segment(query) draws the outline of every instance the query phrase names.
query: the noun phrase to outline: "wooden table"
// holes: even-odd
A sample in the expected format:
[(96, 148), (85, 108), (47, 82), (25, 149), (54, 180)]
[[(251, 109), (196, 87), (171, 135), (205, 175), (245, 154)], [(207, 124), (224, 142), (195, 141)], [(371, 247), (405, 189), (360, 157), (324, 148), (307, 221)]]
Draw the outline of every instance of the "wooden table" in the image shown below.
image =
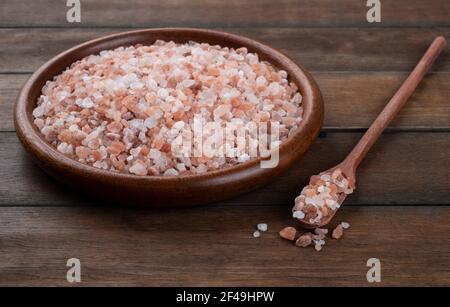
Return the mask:
[[(447, 48), (405, 108), (371, 151), (358, 172), (358, 188), (335, 219), (349, 221), (352, 227), (341, 241), (329, 241), (322, 252), (297, 248), (278, 238), (279, 228), (291, 224), (290, 209), (294, 198), (310, 175), (334, 165), (345, 156), (413, 67), (434, 37), (441, 34), (450, 40), (450, 2), (446, 0), (412, 1), (408, 0), (382, 1), (382, 24), (369, 24), (366, 19), (365, 1), (345, 0), (310, 1), (306, 0), (260, 1), (226, 0), (122, 1), (118, 0), (82, 1), (82, 24), (67, 24), (65, 1), (47, 0), (2, 0), (0, 4), (0, 226), (0, 285), (71, 285), (66, 280), (66, 261), (72, 257), (80, 259), (82, 267), (82, 285), (147, 286), (249, 286), (353, 285), (372, 286), (366, 279), (368, 258), (381, 259), (382, 285), (450, 285), (450, 54)], [(163, 211), (122, 208), (83, 197), (55, 182), (34, 165), (17, 140), (12, 120), (12, 109), (17, 92), (33, 71), (57, 53), (89, 39), (131, 28), (163, 27), (180, 26), (214, 28), (249, 36), (281, 49), (312, 72), (325, 96), (326, 112), (323, 133), (303, 159), (289, 171), (259, 190), (219, 203), (191, 209)], [(252, 237), (255, 225), (261, 222), (269, 223), (269, 231), (257, 239)]]

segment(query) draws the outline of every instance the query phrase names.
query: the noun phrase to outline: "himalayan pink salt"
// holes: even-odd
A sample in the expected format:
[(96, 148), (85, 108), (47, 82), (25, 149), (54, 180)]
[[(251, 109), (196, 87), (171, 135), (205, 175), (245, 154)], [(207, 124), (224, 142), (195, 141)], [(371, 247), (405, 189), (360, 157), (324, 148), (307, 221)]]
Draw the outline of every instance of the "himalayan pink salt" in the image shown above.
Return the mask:
[(345, 177), (340, 169), (336, 169), (331, 174), (327, 173), (323, 173), (317, 176), (316, 175), (311, 177), (310, 182), (302, 191), (300, 195), (295, 200), (295, 204), (293, 208), (293, 217), (297, 219), (302, 220), (310, 224), (320, 225), (322, 220), (329, 216), (340, 207), (340, 201), (344, 195), (352, 194), (353, 190), (349, 182)]
[[(195, 174), (200, 174), (245, 162), (254, 157), (235, 149), (234, 156), (213, 156), (175, 155), (172, 145), (187, 131), (193, 130), (194, 120), (198, 115), (206, 122), (216, 122), (223, 126), (232, 123), (241, 128), (250, 123), (255, 123), (259, 126), (268, 122), (279, 125), (279, 140), (283, 142), (297, 129), (302, 119), (302, 97), (296, 85), (289, 81), (287, 72), (277, 69), (269, 63), (260, 60), (257, 54), (248, 52), (246, 48), (235, 49), (194, 42), (179, 44), (173, 42), (157, 41), (151, 46), (138, 45), (102, 51), (98, 54), (88, 56), (73, 63), (63, 72), (46, 83), (33, 111), (34, 123), (46, 140), (60, 152), (82, 163), (95, 167), (116, 172), (129, 173), (142, 176), (149, 175), (173, 176)], [(236, 148), (237, 140), (226, 144)], [(255, 142), (257, 137), (251, 136), (249, 140)]]
[[(321, 251), (323, 247), (326, 243), (326, 235), (329, 234), (329, 230), (325, 228), (315, 228), (313, 233), (307, 232), (302, 235), (295, 240), (295, 245), (299, 247), (307, 247), (312, 245), (316, 251)], [(342, 222), (334, 228), (331, 233), (330, 237), (334, 239), (340, 239), (343, 235), (344, 229), (348, 229), (350, 226), (350, 224), (346, 222)], [(279, 233), (280, 237), (287, 240), (294, 241), (296, 236), (297, 230), (293, 227), (284, 227)]]
[(332, 234), (332, 238), (336, 239), (340, 239), (343, 235), (343, 228), (342, 224), (338, 224), (340, 225), (337, 225), (335, 229), (333, 230)]
[(281, 238), (292, 241), (295, 239), (296, 235), (296, 229), (293, 227), (286, 227), (281, 230), (280, 230), (279, 234)]
[(299, 247), (307, 247), (312, 244), (312, 235), (311, 233), (307, 233), (302, 235), (301, 235), (297, 240), (295, 244)]

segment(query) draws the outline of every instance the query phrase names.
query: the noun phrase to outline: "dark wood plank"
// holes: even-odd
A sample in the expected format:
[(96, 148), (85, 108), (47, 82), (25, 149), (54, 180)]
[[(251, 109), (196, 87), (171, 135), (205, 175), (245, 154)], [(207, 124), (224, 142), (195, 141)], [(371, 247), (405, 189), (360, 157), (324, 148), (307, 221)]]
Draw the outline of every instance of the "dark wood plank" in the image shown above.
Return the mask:
[(13, 116), (13, 110), (15, 101), (18, 93), (30, 75), (0, 75), (0, 131), (14, 131)]
[[(309, 1), (305, 0), (284, 0), (280, 1), (260, 0), (256, 2), (248, 0), (210, 0), (206, 1), (198, 0), (172, 0), (168, 1), (150, 0), (135, 0), (131, 1), (109, 0), (82, 0), (82, 21), (81, 26), (139, 26), (144, 27), (167, 26), (195, 26), (199, 27), (218, 26), (321, 26), (325, 25), (330, 26), (374, 26), (366, 21), (366, 1), (342, 0), (338, 2), (334, 0)], [(66, 21), (66, 1), (54, 0), (3, 0), (0, 4), (0, 26), (74, 26)], [(412, 1), (408, 0), (382, 1), (382, 26), (436, 26), (449, 25), (450, 17), (450, 6), (448, 1), (444, 0)]]
[[(450, 242), (449, 231), (450, 207), (345, 207), (336, 217), (335, 223), (344, 220), (350, 222), (352, 226), (340, 241), (328, 239), (327, 244), (319, 254), (311, 248), (300, 249), (279, 238), (277, 233), (282, 227), (292, 224), (288, 207), (257, 207), (220, 207), (165, 211), (151, 211), (105, 208), (1, 208), (0, 213), (0, 286), (7, 286), (66, 286), (66, 261), (73, 257), (81, 260), (82, 285), (125, 286), (361, 286), (374, 286), (366, 281), (366, 263), (369, 258), (379, 258), (381, 263), (382, 286), (450, 286)], [(257, 239), (252, 237), (255, 225), (261, 222), (267, 222), (270, 230)]]
[[(324, 130), (337, 129), (359, 129), (369, 127), (376, 117), (406, 78), (409, 73), (392, 73), (388, 72), (370, 73), (361, 72), (357, 73), (326, 73), (318, 72), (313, 74), (323, 94), (325, 105), (325, 113)], [(450, 105), (447, 97), (450, 97), (450, 74), (444, 73), (431, 73), (424, 78), (404, 108), (392, 122), (389, 129), (438, 129), (445, 130), (450, 128)]]
[[(442, 29), (436, 28), (369, 28), (365, 29), (351, 28), (231, 28), (226, 31), (245, 35), (261, 41), (280, 49), (311, 71), (410, 71), (420, 58), (434, 37), (438, 35), (443, 35), (450, 40), (450, 31), (447, 27)], [(119, 32), (126, 29), (0, 29), (0, 45), (2, 49), (0, 56), (0, 72), (32, 72), (53, 56), (79, 43), (108, 34)], [(450, 71), (450, 56), (447, 48), (442, 54), (432, 71)]]
[[(406, 77), (406, 73), (323, 73), (313, 73), (323, 93), (326, 111), (323, 131), (339, 129), (349, 130), (367, 128), (387, 102)], [(398, 116), (390, 126), (391, 130), (417, 130), (429, 129), (450, 130), (450, 105), (447, 97), (450, 97), (450, 74), (446, 73), (428, 75), (412, 97), (407, 106)], [(17, 94), (29, 75), (0, 75), (0, 131), (14, 131), (12, 116), (13, 107)]]
[[(358, 175), (358, 189), (345, 203), (351, 205), (377, 205), (381, 204), (412, 205), (450, 204), (450, 180), (448, 172), (450, 168), (450, 138), (448, 133), (389, 133), (382, 136), (361, 166)], [(3, 165), (0, 169), (0, 206), (17, 205), (62, 205), (69, 206), (89, 203), (102, 204), (70, 191), (49, 178), (39, 169), (33, 165), (30, 158), (26, 155), (14, 133), (2, 132), (0, 136), (0, 156)], [(287, 172), (268, 185), (256, 191), (230, 199), (221, 203), (237, 205), (255, 205), (292, 204), (295, 197), (310, 176), (328, 168), (340, 162), (361, 137), (361, 133), (327, 133), (326, 137), (319, 138), (304, 158)]]

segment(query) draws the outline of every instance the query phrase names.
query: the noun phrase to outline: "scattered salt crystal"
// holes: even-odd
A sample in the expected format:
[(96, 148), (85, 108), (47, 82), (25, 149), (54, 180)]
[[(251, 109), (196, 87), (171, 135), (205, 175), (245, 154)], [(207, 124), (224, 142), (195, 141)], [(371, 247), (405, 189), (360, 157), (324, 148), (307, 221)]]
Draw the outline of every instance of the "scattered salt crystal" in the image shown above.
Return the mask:
[(293, 241), (295, 239), (296, 233), (296, 229), (293, 227), (286, 227), (279, 231), (280, 238), (281, 237), (288, 240)]
[(266, 232), (268, 228), (268, 225), (264, 223), (261, 223), (257, 225), (257, 229), (262, 232)]
[(350, 224), (346, 222), (342, 222), (341, 225), (343, 229), (349, 229), (350, 228)]
[(316, 234), (318, 235), (322, 234), (324, 235), (328, 234), (328, 229), (320, 228), (316, 228), (315, 231)]
[(343, 233), (343, 227), (340, 223), (339, 226), (338, 224), (334, 230), (333, 230), (332, 234), (332, 238), (336, 239), (340, 239), (342, 237)]
[(306, 247), (310, 245), (311, 245), (312, 241), (312, 235), (311, 233), (307, 233), (302, 235), (301, 235), (297, 240), (295, 244), (300, 247)]

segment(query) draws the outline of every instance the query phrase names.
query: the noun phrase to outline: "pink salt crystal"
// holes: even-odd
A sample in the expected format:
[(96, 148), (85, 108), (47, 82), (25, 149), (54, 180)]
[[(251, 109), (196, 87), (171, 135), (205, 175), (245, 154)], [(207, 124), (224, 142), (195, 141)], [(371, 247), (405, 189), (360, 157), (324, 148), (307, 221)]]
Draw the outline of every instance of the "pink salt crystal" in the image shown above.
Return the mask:
[(118, 133), (122, 131), (123, 125), (119, 122), (114, 121), (110, 123), (107, 126), (108, 131), (110, 131), (114, 133)]
[(328, 229), (318, 228), (317, 227), (314, 231), (317, 235), (321, 235), (321, 234), (325, 235), (328, 234)]
[(71, 141), (72, 136), (71, 132), (67, 129), (64, 129), (59, 133), (58, 138), (61, 142), (65, 142), (67, 143)]
[(343, 228), (341, 224), (339, 224), (339, 226), (338, 224), (334, 230), (333, 230), (332, 234), (332, 238), (336, 239), (340, 239), (343, 235)]
[(129, 170), (130, 172), (131, 173), (142, 176), (147, 175), (147, 169), (145, 165), (141, 162), (140, 161), (136, 161), (130, 168)]
[(219, 118), (223, 116), (229, 112), (230, 112), (231, 108), (231, 105), (219, 105), (214, 111), (214, 118)]
[(312, 234), (310, 233), (306, 233), (302, 235), (301, 235), (297, 240), (295, 244), (300, 247), (306, 247), (310, 245), (311, 245), (312, 241)]
[(339, 208), (342, 201), (346, 194), (351, 193), (352, 189), (348, 187), (349, 183), (347, 179), (343, 175), (340, 169), (336, 169), (330, 174), (323, 173), (318, 176), (315, 175), (311, 177), (310, 182), (302, 191), (300, 195), (296, 199), (305, 203), (305, 205), (295, 205), (293, 210), (298, 210), (299, 206), (305, 215), (303, 220), (312, 224), (320, 224), (323, 219), (327, 217)]
[(78, 158), (83, 159), (85, 159), (90, 155), (91, 151), (90, 149), (83, 146), (79, 146), (75, 148), (75, 152)]
[(124, 151), (126, 149), (125, 145), (122, 142), (118, 141), (114, 141), (116, 142), (112, 142), (110, 146), (108, 147), (108, 151), (110, 154), (117, 155)]
[(101, 155), (100, 151), (96, 150), (93, 150), (91, 153), (94, 159), (94, 160), (98, 161), (102, 159), (102, 153)]
[(42, 130), (42, 128), (43, 128), (45, 124), (44, 120), (40, 118), (36, 118), (34, 121), (34, 123), (38, 128), (38, 129)]
[(293, 227), (286, 227), (279, 231), (280, 238), (281, 237), (288, 240), (293, 241), (295, 239), (296, 233), (296, 229)]

